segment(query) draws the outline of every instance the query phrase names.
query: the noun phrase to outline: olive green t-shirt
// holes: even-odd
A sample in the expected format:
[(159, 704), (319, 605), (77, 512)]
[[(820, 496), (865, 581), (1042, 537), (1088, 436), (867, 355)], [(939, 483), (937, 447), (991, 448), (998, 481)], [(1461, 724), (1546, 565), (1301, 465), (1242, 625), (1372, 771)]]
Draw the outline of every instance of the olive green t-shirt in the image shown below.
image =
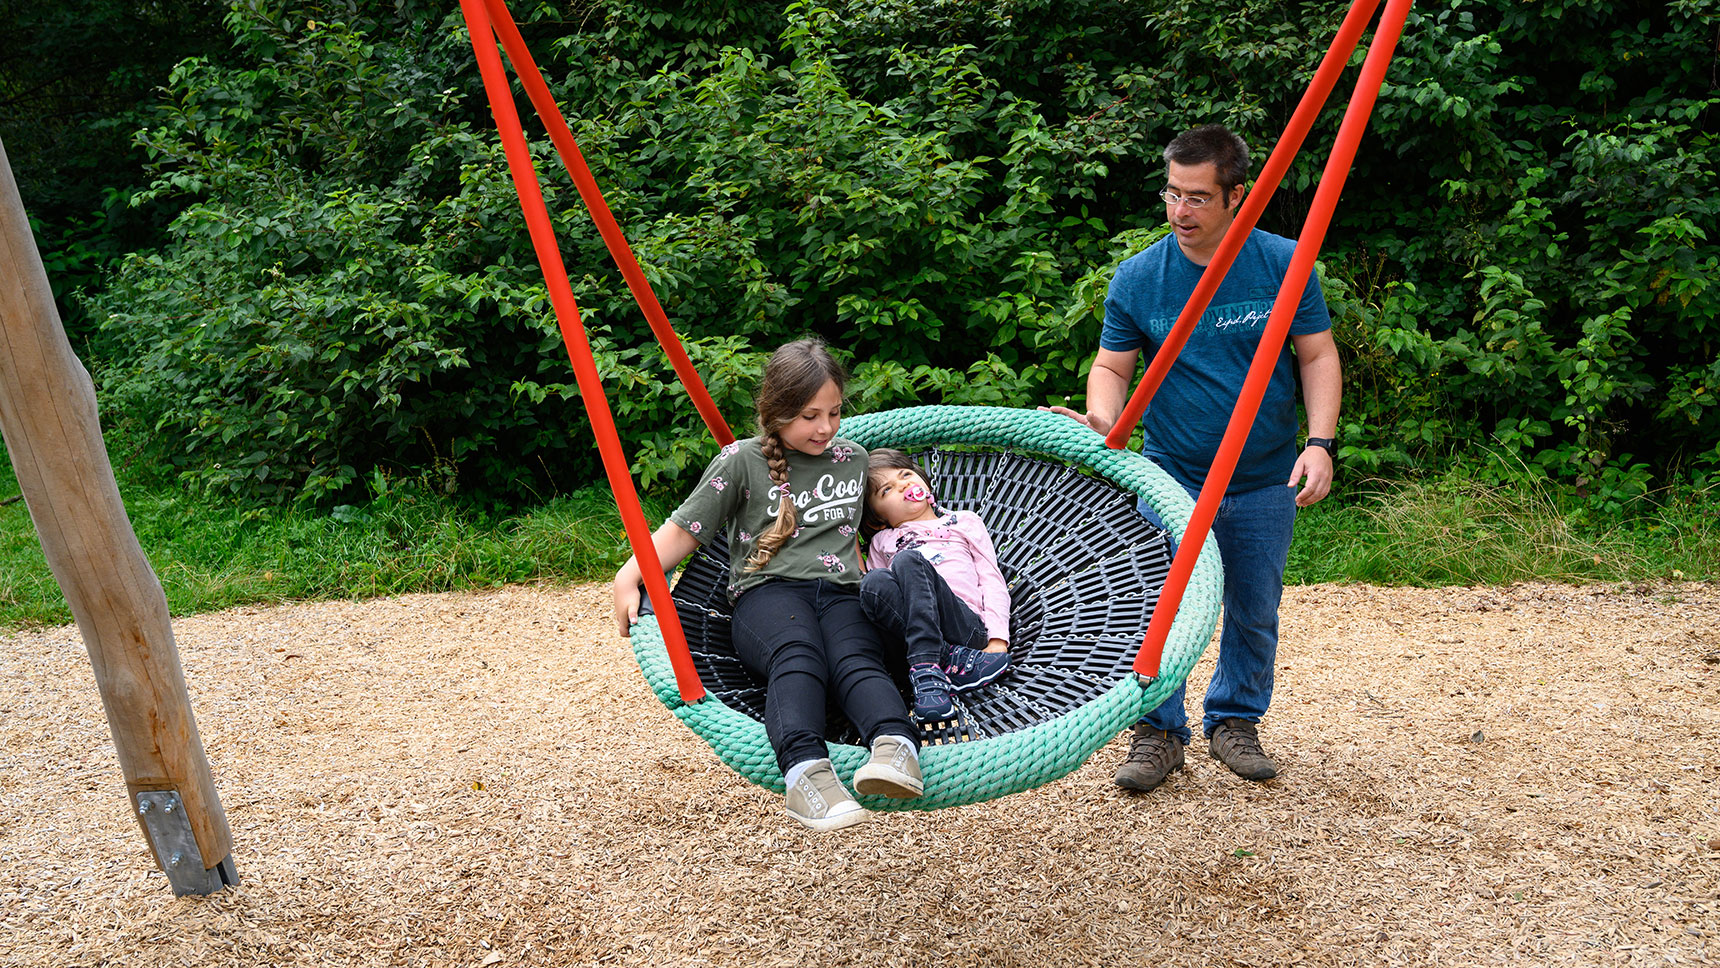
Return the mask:
[(837, 437), (821, 455), (813, 456), (785, 448), (789, 471), (789, 488), (797, 510), (796, 529), (761, 569), (745, 571), (746, 561), (758, 548), (758, 537), (772, 526), (779, 504), (779, 489), (771, 480), (758, 436), (725, 446), (709, 466), (694, 491), (671, 516), (671, 520), (707, 545), (726, 526), (731, 558), (729, 593), (731, 598), (768, 579), (791, 580), (826, 579), (839, 584), (858, 584), (861, 577), (856, 540), (863, 510), (867, 463), (867, 453), (852, 441)]

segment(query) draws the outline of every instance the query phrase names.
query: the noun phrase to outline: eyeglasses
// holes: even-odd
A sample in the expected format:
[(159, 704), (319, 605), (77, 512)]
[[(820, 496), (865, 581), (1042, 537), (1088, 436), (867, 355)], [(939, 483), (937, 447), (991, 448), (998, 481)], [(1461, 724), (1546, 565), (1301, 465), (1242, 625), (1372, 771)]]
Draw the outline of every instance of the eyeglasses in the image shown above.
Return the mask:
[(1170, 206), (1176, 206), (1180, 204), (1185, 204), (1191, 209), (1200, 209), (1212, 200), (1211, 196), (1201, 195), (1182, 195), (1167, 188), (1158, 192), (1159, 196)]

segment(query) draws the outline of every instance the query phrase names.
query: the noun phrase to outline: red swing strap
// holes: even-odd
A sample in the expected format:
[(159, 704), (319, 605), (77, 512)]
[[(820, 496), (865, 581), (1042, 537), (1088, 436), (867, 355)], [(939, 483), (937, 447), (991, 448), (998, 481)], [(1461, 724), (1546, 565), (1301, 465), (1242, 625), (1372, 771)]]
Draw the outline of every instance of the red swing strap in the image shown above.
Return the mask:
[[(1158, 677), (1163, 648), (1190, 577), (1236, 465), (1309, 278), (1413, 0), (1390, 0), (1372, 41), (1294, 253), (1228, 425), (1160, 594), (1133, 669), (1138, 675)], [(1132, 430), (1220, 283), (1290, 161), (1275, 149), (1250, 195), (1151, 367), (1106, 440), (1114, 449), (1125, 445)], [(1356, 0), (1310, 89), (1287, 128), (1283, 143), (1291, 141), (1290, 154), (1295, 153), (1379, 0)]]
[(499, 32), (538, 110), (545, 119), (582, 196), (660, 340), (676, 362), (677, 371), (706, 418), (714, 435), (725, 444), (733, 439), (687, 359), (605, 204), (569, 133), (501, 0), (460, 0), (479, 68), (550, 298), (598, 444), (600, 455), (651, 601), (657, 605), (658, 620), (682, 700), (693, 704), (706, 695), (692, 661), (629, 469), (568, 279), (495, 40)]
[(562, 160), (630, 290), (715, 441), (724, 447), (735, 439), (685, 351), (608, 206), (566, 122), (503, 0), (484, 0), (493, 28)]

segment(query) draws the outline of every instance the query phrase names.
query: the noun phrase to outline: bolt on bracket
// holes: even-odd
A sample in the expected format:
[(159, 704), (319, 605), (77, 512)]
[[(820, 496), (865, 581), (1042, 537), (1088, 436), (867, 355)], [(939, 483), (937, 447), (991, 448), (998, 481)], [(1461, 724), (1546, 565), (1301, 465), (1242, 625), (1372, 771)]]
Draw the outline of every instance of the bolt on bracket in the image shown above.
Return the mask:
[(206, 895), (237, 884), (239, 879), (230, 855), (209, 868), (205, 866), (182, 800), (176, 789), (142, 792), (135, 796), (136, 810), (151, 844), (176, 896)]

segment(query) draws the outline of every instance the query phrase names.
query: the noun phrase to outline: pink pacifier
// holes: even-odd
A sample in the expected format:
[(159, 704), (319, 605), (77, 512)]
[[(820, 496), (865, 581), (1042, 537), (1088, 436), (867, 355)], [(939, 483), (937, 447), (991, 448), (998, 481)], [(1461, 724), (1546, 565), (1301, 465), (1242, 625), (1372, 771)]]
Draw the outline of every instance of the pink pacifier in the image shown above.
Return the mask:
[(930, 493), (922, 485), (916, 484), (907, 488), (903, 493), (903, 498), (908, 501), (917, 503), (929, 501), (931, 497)]

